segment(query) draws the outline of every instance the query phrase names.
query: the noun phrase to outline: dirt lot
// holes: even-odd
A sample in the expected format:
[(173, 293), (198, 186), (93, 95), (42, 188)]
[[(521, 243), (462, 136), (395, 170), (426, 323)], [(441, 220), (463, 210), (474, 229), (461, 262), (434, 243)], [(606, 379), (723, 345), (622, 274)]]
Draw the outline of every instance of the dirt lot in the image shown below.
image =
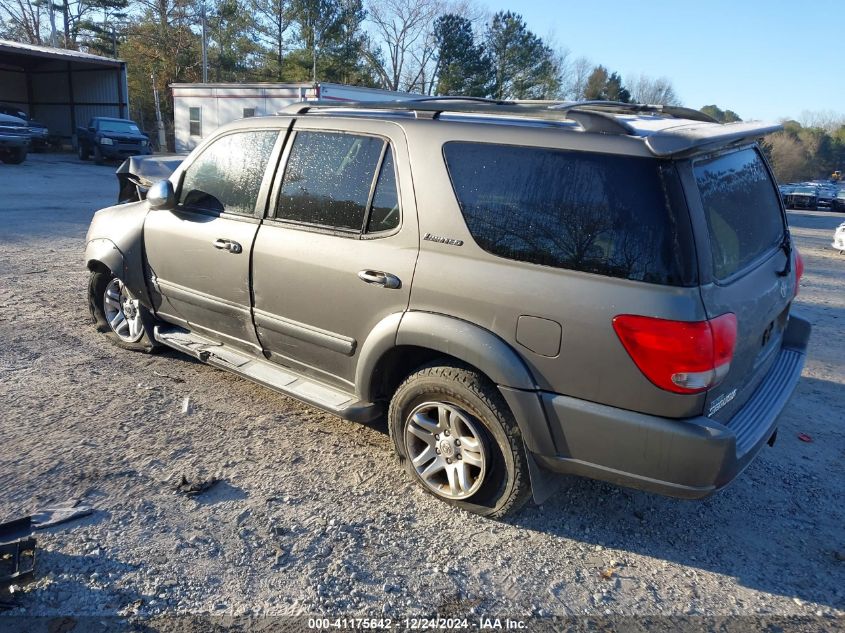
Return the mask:
[[(584, 480), (569, 480), (554, 498), (503, 523), (457, 513), (416, 489), (396, 466), (384, 428), (347, 422), (172, 352), (149, 356), (117, 350), (92, 328), (85, 301), (87, 274), (81, 262), (84, 235), (93, 210), (112, 203), (117, 192), (113, 168), (82, 164), (70, 156), (34, 155), (24, 165), (0, 167), (0, 521), (27, 514), (50, 502), (82, 497), (97, 509), (87, 518), (39, 532), (38, 580), (26, 587), (15, 614), (316, 613), (337, 615), (532, 614), (797, 614), (845, 617), (845, 258), (829, 248), (833, 230), (843, 217), (825, 212), (791, 212), (790, 222), (807, 266), (797, 308), (813, 322), (814, 331), (804, 377), (781, 421), (779, 443), (764, 451), (733, 486), (703, 503), (677, 501)], [(183, 473), (190, 478), (216, 474), (224, 481), (196, 499), (173, 493), (173, 485)], [(182, 413), (186, 396), (194, 411)]]

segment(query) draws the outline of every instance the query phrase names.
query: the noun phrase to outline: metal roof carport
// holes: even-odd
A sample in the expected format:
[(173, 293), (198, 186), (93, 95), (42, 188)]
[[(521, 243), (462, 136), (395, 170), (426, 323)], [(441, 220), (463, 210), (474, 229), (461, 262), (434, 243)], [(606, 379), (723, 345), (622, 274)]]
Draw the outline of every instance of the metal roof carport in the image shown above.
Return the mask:
[(126, 63), (120, 60), (75, 51), (0, 40), (0, 102), (16, 105), (29, 113), (30, 117), (47, 126), (51, 134), (61, 137), (65, 141), (74, 141), (77, 126), (87, 125), (89, 118), (96, 116), (126, 117), (128, 110)]

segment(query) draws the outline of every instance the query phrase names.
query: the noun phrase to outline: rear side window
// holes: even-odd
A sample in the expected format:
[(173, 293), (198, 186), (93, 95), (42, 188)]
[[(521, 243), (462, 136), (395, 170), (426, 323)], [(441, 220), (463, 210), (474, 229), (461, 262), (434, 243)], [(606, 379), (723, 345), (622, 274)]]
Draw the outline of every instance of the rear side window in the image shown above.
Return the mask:
[(392, 230), (398, 227), (400, 219), (399, 202), (394, 165), (391, 148), (388, 146), (385, 153), (376, 186), (367, 227), (367, 233), (378, 233)]
[(722, 280), (742, 269), (755, 259), (778, 245), (784, 237), (784, 223), (775, 187), (763, 162), (756, 150), (749, 148), (694, 163), (694, 171), (709, 230), (711, 250), (715, 277)]
[(362, 231), (373, 184), (385, 144), (383, 139), (368, 136), (327, 132), (297, 132), (285, 172), (276, 214), (279, 219), (337, 229)]
[(667, 285), (693, 285), (696, 280), (689, 222), (679, 222), (664, 186), (664, 178), (675, 177), (672, 170), (651, 159), (527, 147), (457, 142), (444, 145), (445, 157), (454, 189), (470, 233), (481, 248), (498, 256), (531, 263)]
[(239, 132), (226, 135), (212, 142), (186, 170), (180, 194), (180, 204), (188, 208), (213, 213), (231, 213), (241, 215), (253, 215), (262, 181), (278, 134), (277, 130)]

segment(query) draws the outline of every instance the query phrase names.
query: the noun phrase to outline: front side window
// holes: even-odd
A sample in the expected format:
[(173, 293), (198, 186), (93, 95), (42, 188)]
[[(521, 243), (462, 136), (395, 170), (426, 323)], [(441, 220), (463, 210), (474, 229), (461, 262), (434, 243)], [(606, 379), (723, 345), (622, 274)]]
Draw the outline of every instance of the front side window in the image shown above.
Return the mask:
[(189, 107), (189, 132), (190, 136), (202, 137), (201, 111), (201, 107)]
[(295, 137), (285, 172), (276, 212), (277, 219), (341, 230), (361, 232), (364, 225), (374, 181), (385, 146), (384, 139), (368, 136), (331, 132), (300, 131)]
[(226, 135), (212, 142), (185, 171), (179, 202), (186, 208), (211, 213), (231, 213), (241, 215), (253, 215), (262, 181), (278, 134), (277, 130), (239, 132)]
[(663, 179), (672, 176), (658, 161), (651, 159), (529, 147), (451, 141), (444, 146), (444, 154), (455, 193), (468, 228), (473, 238), (481, 248), (497, 256), (530, 263), (660, 284), (687, 286), (693, 284), (695, 278), (691, 231), (670, 203)]
[(694, 171), (709, 230), (710, 243), (715, 277), (721, 280), (741, 270), (759, 256), (774, 248), (782, 241), (784, 233), (784, 223), (777, 192), (766, 167), (756, 150), (750, 148), (695, 162)]

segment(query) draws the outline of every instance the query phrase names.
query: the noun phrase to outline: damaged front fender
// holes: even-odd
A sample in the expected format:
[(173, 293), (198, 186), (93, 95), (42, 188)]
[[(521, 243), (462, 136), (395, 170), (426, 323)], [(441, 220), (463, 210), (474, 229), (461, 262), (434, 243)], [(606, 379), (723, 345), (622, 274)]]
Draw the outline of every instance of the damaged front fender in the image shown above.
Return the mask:
[(154, 311), (154, 303), (147, 287), (143, 254), (143, 234), (144, 222), (149, 209), (147, 202), (138, 202), (105, 208), (95, 213), (87, 233), (84, 259), (87, 268), (92, 271), (102, 267), (108, 268), (113, 274), (121, 279), (133, 295), (148, 308)]

